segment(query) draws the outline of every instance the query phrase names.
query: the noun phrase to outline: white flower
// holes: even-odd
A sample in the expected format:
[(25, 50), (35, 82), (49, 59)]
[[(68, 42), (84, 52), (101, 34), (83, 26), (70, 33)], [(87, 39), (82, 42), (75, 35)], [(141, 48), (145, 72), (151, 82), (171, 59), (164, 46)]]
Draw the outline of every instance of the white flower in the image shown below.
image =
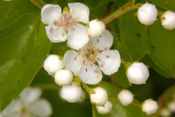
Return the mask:
[(149, 72), (147, 66), (144, 64), (140, 62), (135, 62), (131, 64), (128, 68), (126, 74), (129, 81), (134, 84), (145, 84), (149, 76)]
[(66, 69), (62, 70), (63, 69), (59, 70), (55, 73), (55, 82), (59, 85), (67, 85), (72, 82), (73, 76), (72, 72), (70, 70)]
[(91, 94), (90, 95), (90, 99), (92, 103), (100, 106), (105, 104), (108, 99), (107, 91), (104, 89), (100, 87), (96, 87), (98, 88), (93, 89), (93, 93)]
[(102, 21), (95, 19), (96, 20), (92, 20), (89, 22), (88, 31), (89, 35), (92, 37), (97, 37), (101, 35), (102, 35), (102, 34), (105, 30), (105, 25)]
[(171, 113), (169, 109), (167, 108), (163, 108), (160, 112), (161, 117), (170, 117)]
[(17, 117), (26, 116), (24, 117), (33, 116), (47, 117), (50, 116), (52, 114), (52, 110), (51, 106), (47, 100), (43, 99), (39, 99), (41, 95), (41, 90), (37, 88), (33, 88), (29, 87), (29, 88), (24, 89), (24, 91), (23, 91), (18, 99), (14, 101), (1, 113), (2, 117)]
[(132, 103), (133, 99), (133, 95), (129, 90), (125, 90), (125, 89), (119, 92), (121, 93), (118, 94), (118, 98), (121, 104), (125, 106), (127, 106)]
[[(105, 73), (103, 74), (109, 75), (113, 74), (118, 71), (121, 62), (120, 59), (120, 55), (118, 51), (116, 50), (109, 50), (109, 49), (112, 45), (113, 41), (113, 37), (109, 31), (105, 30), (105, 31), (101, 37), (94, 38), (90, 39), (90, 41), (85, 47), (81, 49), (77, 52), (73, 50), (69, 50), (64, 54), (64, 58), (63, 59), (65, 64), (65, 68), (69, 69), (70, 70), (76, 75), (78, 75), (83, 82), (87, 84), (96, 84), (100, 82), (102, 78), (102, 74), (100, 70), (100, 69)], [(95, 64), (98, 63), (99, 67)]]
[(62, 61), (58, 55), (50, 55), (45, 59), (44, 64), (44, 68), (48, 73), (49, 74), (53, 74), (58, 70), (64, 67), (63, 59)]
[(150, 115), (156, 112), (158, 108), (158, 106), (157, 102), (151, 99), (148, 99), (144, 101), (142, 105), (142, 111), (146, 113), (148, 115)]
[(61, 11), (61, 7), (58, 5), (46, 4), (41, 10), (41, 20), (44, 24), (48, 24), (48, 26), (46, 26), (46, 33), (51, 42), (56, 43), (65, 41), (68, 39), (67, 43), (69, 47), (73, 48), (74, 49), (79, 49), (83, 47), (84, 45), (88, 43), (89, 39), (87, 30), (85, 26), (81, 24), (83, 23), (87, 24), (89, 21), (89, 8), (83, 4), (78, 2), (76, 3), (70, 3), (68, 4), (68, 8), (66, 8), (63, 10), (63, 14)]
[(175, 100), (170, 102), (169, 101), (168, 106), (169, 110), (172, 110), (170, 111), (175, 112)]
[(109, 101), (107, 101), (104, 105), (100, 106), (96, 106), (98, 113), (102, 114), (106, 114), (110, 112), (112, 108), (112, 103)]
[(166, 11), (161, 17), (161, 21), (164, 28), (168, 30), (171, 30), (175, 28), (175, 12), (170, 11)]
[(141, 6), (138, 10), (138, 18), (141, 23), (145, 25), (150, 25), (154, 23), (154, 22), (157, 18), (158, 12), (154, 4), (146, 3), (145, 4)]
[(82, 92), (81, 88), (82, 87), (77, 84), (73, 82), (69, 85), (67, 85), (63, 86), (60, 93), (61, 93), (61, 97), (65, 100), (69, 102), (74, 103), (80, 100), (81, 96), (81, 92)]

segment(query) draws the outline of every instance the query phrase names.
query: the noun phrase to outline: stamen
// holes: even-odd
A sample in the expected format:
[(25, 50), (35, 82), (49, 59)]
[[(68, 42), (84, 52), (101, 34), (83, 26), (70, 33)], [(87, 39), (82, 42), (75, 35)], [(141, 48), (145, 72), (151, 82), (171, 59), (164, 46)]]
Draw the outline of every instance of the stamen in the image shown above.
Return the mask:
[(77, 22), (74, 22), (74, 25), (77, 25)]
[(77, 60), (77, 56), (73, 58), (75, 59), (73, 60)]
[(97, 58), (97, 61), (101, 61), (101, 59), (99, 58)]
[(86, 67), (85, 69), (86, 73), (88, 71)]
[(97, 68), (93, 71), (96, 73), (100, 72), (99, 71)]
[(53, 33), (53, 28), (50, 28), (49, 31), (51, 33)]
[(106, 58), (109, 58), (111, 56), (107, 55), (106, 54)]
[(104, 48), (105, 51), (109, 51), (110, 49), (107, 47)]
[(97, 39), (96, 41), (98, 44), (99, 40), (99, 39)]
[(90, 61), (90, 66), (93, 67), (93, 63), (91, 62)]
[(64, 37), (65, 33), (62, 33), (62, 37)]
[(103, 68), (105, 64), (103, 62), (101, 65), (100, 63), (100, 67)]
[(91, 43), (89, 41), (88, 46), (90, 49), (91, 47)]
[(72, 29), (70, 30), (75, 31), (75, 28), (73, 27), (70, 28)]

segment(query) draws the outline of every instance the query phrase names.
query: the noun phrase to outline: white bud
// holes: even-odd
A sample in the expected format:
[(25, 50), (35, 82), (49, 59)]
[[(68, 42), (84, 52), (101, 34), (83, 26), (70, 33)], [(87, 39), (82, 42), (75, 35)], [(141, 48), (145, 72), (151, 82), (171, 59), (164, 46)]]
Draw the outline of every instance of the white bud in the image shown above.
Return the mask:
[(150, 115), (156, 112), (158, 108), (158, 106), (157, 102), (151, 99), (148, 99), (144, 101), (142, 105), (142, 111), (146, 113), (148, 115)]
[(101, 35), (102, 35), (102, 34), (105, 30), (105, 25), (102, 21), (98, 20), (94, 19), (96, 20), (91, 20), (89, 23), (88, 32), (91, 37), (97, 37)]
[(98, 87), (92, 90), (95, 91), (91, 94), (90, 95), (91, 102), (97, 105), (104, 105), (108, 99), (108, 96), (106, 90), (100, 87)]
[(170, 117), (171, 113), (169, 109), (165, 108), (163, 108), (160, 113), (161, 117)]
[(65, 100), (69, 102), (74, 103), (78, 101), (80, 99), (82, 90), (81, 91), (81, 86), (80, 86), (77, 84), (73, 82), (74, 83), (69, 84), (71, 85), (66, 85), (62, 87), (61, 92), (61, 97)]
[(126, 74), (129, 81), (134, 84), (145, 84), (149, 76), (149, 72), (147, 66), (144, 64), (140, 62), (134, 62), (136, 63), (132, 63), (128, 68)]
[(175, 28), (175, 12), (170, 11), (166, 11), (161, 17), (161, 21), (164, 28), (168, 30), (171, 30)]
[(96, 106), (98, 113), (102, 114), (106, 114), (110, 112), (112, 108), (112, 103), (109, 101), (107, 101), (104, 105), (100, 106)]
[(67, 85), (72, 82), (73, 76), (72, 72), (70, 70), (66, 69), (62, 70), (63, 69), (59, 70), (55, 73), (55, 82), (59, 85)]
[(138, 10), (138, 18), (141, 23), (145, 25), (150, 25), (154, 23), (154, 21), (158, 18), (156, 18), (158, 14), (158, 12), (155, 6), (155, 5), (149, 3), (145, 3), (145, 4), (141, 6)]
[(53, 74), (54, 73), (58, 70), (64, 67), (63, 59), (62, 61), (58, 55), (50, 55), (45, 59), (44, 64), (44, 68), (49, 74)]
[(169, 104), (168, 102), (168, 106), (169, 110), (172, 110), (170, 111), (175, 112), (175, 99), (173, 102), (172, 100)]
[(124, 90), (120, 91), (119, 95), (118, 93), (118, 98), (121, 104), (125, 106), (127, 106), (132, 103), (133, 99), (133, 94), (128, 90), (122, 89)]

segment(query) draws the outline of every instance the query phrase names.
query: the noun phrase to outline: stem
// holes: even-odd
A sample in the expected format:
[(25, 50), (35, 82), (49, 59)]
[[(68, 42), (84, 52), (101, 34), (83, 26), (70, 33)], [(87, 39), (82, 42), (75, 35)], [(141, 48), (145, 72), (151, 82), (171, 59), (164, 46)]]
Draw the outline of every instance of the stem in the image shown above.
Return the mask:
[(125, 7), (126, 8), (122, 9), (123, 7), (117, 10), (110, 15), (105, 18), (104, 18), (103, 22), (106, 24), (107, 24), (121, 16), (126, 13), (132, 10), (137, 9), (143, 4), (140, 3), (138, 4), (137, 4)]
[(86, 91), (90, 94), (92, 93), (91, 87), (90, 89), (85, 83), (81, 82), (82, 85)]
[(132, 5), (134, 5), (136, 1), (134, 0), (132, 0), (131, 6)]
[(39, 8), (41, 9), (43, 5), (38, 2), (35, 0), (31, 0), (31, 2)]
[(96, 117), (95, 109), (95, 105), (92, 105), (92, 109), (93, 117)]
[(132, 63), (124, 61), (121, 57), (121, 62), (125, 67), (126, 70), (131, 64)]
[(37, 0), (43, 5), (47, 4), (42, 0)]

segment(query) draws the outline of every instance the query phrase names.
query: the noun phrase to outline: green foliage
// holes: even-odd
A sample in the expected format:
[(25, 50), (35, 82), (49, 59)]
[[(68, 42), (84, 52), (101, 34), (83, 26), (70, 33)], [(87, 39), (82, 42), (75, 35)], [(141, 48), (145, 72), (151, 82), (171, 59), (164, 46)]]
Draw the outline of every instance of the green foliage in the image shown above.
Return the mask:
[[(37, 12), (32, 12), (34, 11), (24, 13), (22, 10), (27, 9), (26, 12), (30, 9), (30, 6), (34, 8), (33, 4), (28, 4), (28, 1), (25, 2), (24, 6), (23, 5), (19, 2), (18, 1), (11, 3), (8, 4), (2, 1), (0, 2), (5, 5), (1, 6), (6, 9), (8, 8), (10, 10), (3, 10), (4, 12), (3, 16), (7, 18), (7, 19), (6, 20), (2, 18), (1, 17), (0, 37), (1, 35), (0, 42), (0, 53), (2, 57), (0, 59), (0, 110), (2, 110), (10, 103), (12, 99), (16, 98), (23, 89), (29, 85), (36, 74), (39, 70), (42, 65), (47, 53), (49, 52), (51, 45), (51, 44), (46, 36), (44, 26), (41, 22), (40, 19), (40, 13), (37, 8)], [(25, 6), (25, 4), (29, 8), (28, 10)], [(10, 9), (14, 7), (14, 10)], [(23, 6), (23, 8), (19, 7)], [(9, 16), (9, 20), (7, 17)], [(22, 11), (21, 13), (19, 12)]]
[[(40, 69), (44, 60), (48, 54), (57, 54), (63, 56), (65, 52), (69, 49), (66, 45), (66, 43), (51, 44), (46, 35), (44, 24), (42, 24), (40, 14), (40, 9), (35, 6), (30, 0), (19, 0), (5, 1), (0, 1), (0, 12), (1, 16), (0, 23), (0, 52), (1, 56), (0, 61), (0, 110), (2, 111), (11, 101), (17, 97), (24, 88), (29, 86), (31, 82), (32, 82), (32, 86), (40, 86), (44, 91), (44, 97), (47, 97), (53, 106), (54, 110), (53, 116), (62, 116), (83, 117), (87, 116), (88, 117), (92, 115), (91, 109), (91, 104), (87, 95), (85, 102), (77, 104), (70, 104), (62, 100), (58, 95), (58, 91), (59, 87), (54, 83), (54, 79), (49, 76), (43, 69)], [(148, 84), (140, 86), (134, 85), (130, 86), (125, 74), (126, 70), (122, 64), (119, 70), (114, 76), (114, 80), (117, 85), (113, 85), (110, 83), (102, 82), (102, 86), (108, 91), (110, 99), (113, 104), (113, 108), (111, 112), (104, 116), (109, 117), (121, 116), (124, 117), (142, 117), (147, 116), (140, 110), (141, 101), (147, 98), (154, 97), (157, 99), (164, 90), (172, 84), (173, 79), (165, 79), (165, 77), (170, 78), (175, 77), (175, 57), (174, 44), (175, 30), (171, 31), (166, 30), (161, 26), (160, 17), (153, 25), (149, 26), (145, 32), (145, 25), (140, 24), (136, 16), (130, 16), (137, 12), (136, 10), (127, 13), (119, 18), (110, 23), (109, 27), (114, 37), (114, 48), (119, 50), (122, 58), (127, 61), (133, 62), (134, 61), (141, 61), (157, 72), (151, 72), (151, 76), (149, 79)], [(94, 18), (102, 19), (106, 17), (108, 9), (111, 12), (122, 6), (130, 0), (85, 0), (79, 2), (82, 2), (88, 6), (90, 10), (90, 19), (96, 19)], [(118, 100), (117, 96), (120, 90), (117, 86), (124, 88), (128, 88), (136, 94), (136, 98), (132, 104), (126, 107), (121, 105)], [(172, 0), (151, 0), (161, 11), (174, 10), (175, 2)], [(66, 6), (68, 2), (75, 2), (75, 0), (45, 0), (45, 3), (57, 3), (62, 7)], [(161, 88), (159, 92), (153, 91), (156, 86), (160, 86)], [(103, 116), (97, 113), (95, 108), (93, 115), (99, 117)], [(111, 9), (107, 8), (111, 1)], [(110, 80), (109, 75), (104, 78)], [(162, 80), (157, 83), (155, 83), (158, 79)], [(70, 116), (69, 111), (73, 112)], [(155, 96), (154, 93), (158, 93)], [(160, 85), (155, 85), (159, 83)], [(35, 78), (33, 82), (32, 81)]]

